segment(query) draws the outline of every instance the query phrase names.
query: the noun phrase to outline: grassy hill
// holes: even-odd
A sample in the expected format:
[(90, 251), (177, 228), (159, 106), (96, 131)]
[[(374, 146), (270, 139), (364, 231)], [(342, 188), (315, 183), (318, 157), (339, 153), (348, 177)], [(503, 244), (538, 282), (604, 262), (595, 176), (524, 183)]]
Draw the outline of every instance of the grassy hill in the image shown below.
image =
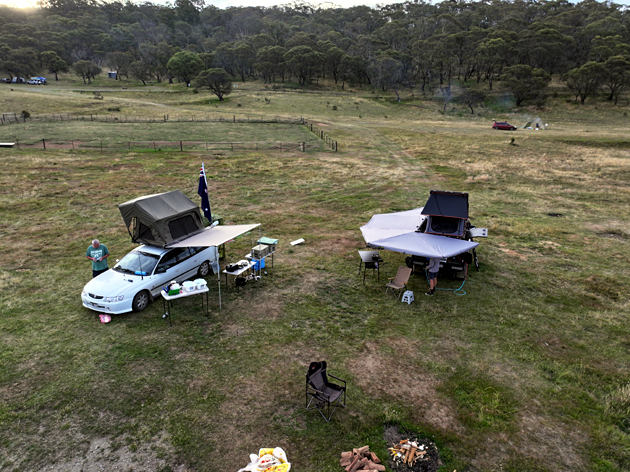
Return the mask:
[[(0, 228), (0, 466), (4, 470), (73, 470), (198, 471), (239, 470), (260, 447), (283, 446), (295, 471), (340, 471), (339, 453), (368, 444), (384, 461), (387, 455), (384, 433), (389, 425), (436, 442), (445, 471), (618, 471), (630, 469), (629, 285), (630, 281), (630, 166), (627, 107), (596, 103), (578, 106), (560, 94), (543, 109), (511, 109), (498, 94), (474, 115), (462, 105), (450, 104), (445, 114), (435, 97), (407, 94), (399, 104), (390, 95), (357, 88), (344, 92), (322, 86), (304, 90), (241, 83), (225, 103), (177, 85), (116, 88), (104, 80), (88, 86), (66, 79), (45, 87), (0, 85), (0, 101), (6, 113), (132, 116), (268, 116), (309, 120), (339, 143), (336, 153), (300, 124), (168, 123), (101, 123), (34, 120), (0, 127), (0, 142), (54, 139), (127, 141), (165, 139), (308, 141), (307, 152), (267, 150), (179, 151), (0, 149), (0, 199), (3, 223)], [(84, 251), (95, 236), (107, 244), (114, 260), (133, 248), (116, 205), (137, 196), (179, 189), (195, 201), (200, 162), (208, 169), (212, 208), (227, 223), (262, 223), (262, 235), (280, 239), (273, 266), (262, 281), (222, 295), (220, 310), (216, 280), (210, 283), (211, 317), (204, 317), (195, 298), (179, 302), (170, 328), (157, 301), (143, 312), (116, 316), (106, 326), (80, 303), (80, 291), (91, 275)], [(359, 228), (374, 214), (423, 207), (432, 188), (469, 192), (472, 223), (489, 229), (489, 239), (479, 241), (480, 272), (470, 270), (461, 297), (445, 289), (432, 298), (423, 295), (428, 283), (417, 275), (409, 282), (416, 299), (410, 306), (385, 295), (386, 276), (394, 276), (405, 255), (384, 251), (380, 282), (369, 274), (364, 285), (357, 272), (363, 241)], [(309, 361), (326, 359), (331, 373), (348, 380), (348, 407), (335, 413), (330, 425), (304, 407), (304, 377)], [(493, 131), (491, 119), (507, 120), (519, 126), (538, 116), (548, 125), (546, 130)], [(223, 264), (241, 259), (258, 234), (229, 242)], [(439, 278), (438, 288), (455, 289), (462, 283)], [(306, 243), (293, 247), (288, 242), (300, 238)]]

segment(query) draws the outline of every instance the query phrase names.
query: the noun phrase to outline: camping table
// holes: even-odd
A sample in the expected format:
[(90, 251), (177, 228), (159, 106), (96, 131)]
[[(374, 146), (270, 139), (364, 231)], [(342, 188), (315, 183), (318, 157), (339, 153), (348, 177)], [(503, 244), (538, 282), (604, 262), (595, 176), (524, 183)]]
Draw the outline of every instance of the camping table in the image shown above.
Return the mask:
[(206, 316), (209, 316), (209, 295), (208, 297), (209, 289), (207, 285), (200, 289), (196, 289), (192, 291), (182, 291), (176, 295), (168, 295), (168, 293), (163, 290), (161, 292), (163, 299), (164, 314), (163, 318), (168, 318), (170, 327), (172, 324), (170, 318), (170, 314), (168, 310), (169, 306), (170, 306), (172, 310), (173, 305), (172, 301), (176, 299), (188, 297), (196, 295), (201, 295), (201, 300), (202, 312), (204, 309), (204, 297), (205, 299), (205, 308)]
[(241, 260), (237, 263), (240, 264), (244, 264), (244, 266), (235, 271), (229, 272), (226, 270), (221, 271), (225, 274), (226, 284), (226, 291), (229, 291), (228, 279), (228, 275), (234, 276), (235, 278), (240, 275), (252, 268), (254, 266), (254, 262), (247, 260)]
[[(359, 273), (360, 275), (362, 265), (364, 269), (363, 283), (365, 281), (366, 269), (370, 268), (377, 271), (377, 279), (380, 283), (380, 273), (379, 269), (380, 265), (383, 261), (378, 252), (379, 251), (358, 251), (361, 258), (361, 261), (359, 267)], [(376, 260), (375, 261), (374, 256), (377, 256)]]

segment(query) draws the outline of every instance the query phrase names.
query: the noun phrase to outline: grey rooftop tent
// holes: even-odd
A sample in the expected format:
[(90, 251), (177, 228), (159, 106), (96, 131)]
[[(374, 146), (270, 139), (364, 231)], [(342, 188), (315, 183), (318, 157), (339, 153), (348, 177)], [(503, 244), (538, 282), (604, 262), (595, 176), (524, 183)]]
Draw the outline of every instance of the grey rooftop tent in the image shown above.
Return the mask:
[(139, 197), (119, 205), (119, 209), (133, 242), (146, 244), (151, 246), (164, 247), (172, 243), (186, 238), (203, 230), (204, 228), (198, 206), (194, 203), (180, 191), (176, 190), (164, 193)]
[(469, 217), (468, 193), (431, 190), (430, 195), (425, 207), (394, 213), (374, 215), (368, 223), (360, 228), (368, 246), (385, 249), (420, 257), (447, 259), (475, 249), (479, 245), (471, 239), (475, 237), (487, 237), (487, 229), (470, 226)]

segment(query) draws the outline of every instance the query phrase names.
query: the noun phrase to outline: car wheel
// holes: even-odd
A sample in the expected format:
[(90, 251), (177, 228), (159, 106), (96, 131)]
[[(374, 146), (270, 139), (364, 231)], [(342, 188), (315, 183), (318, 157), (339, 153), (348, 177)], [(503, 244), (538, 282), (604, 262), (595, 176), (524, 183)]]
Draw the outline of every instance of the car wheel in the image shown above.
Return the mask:
[(207, 277), (210, 271), (210, 263), (207, 261), (203, 261), (200, 265), (198, 269), (198, 276), (201, 277)]
[(140, 292), (136, 294), (132, 302), (132, 307), (133, 311), (138, 312), (142, 311), (149, 305), (150, 299), (149, 293), (145, 290)]

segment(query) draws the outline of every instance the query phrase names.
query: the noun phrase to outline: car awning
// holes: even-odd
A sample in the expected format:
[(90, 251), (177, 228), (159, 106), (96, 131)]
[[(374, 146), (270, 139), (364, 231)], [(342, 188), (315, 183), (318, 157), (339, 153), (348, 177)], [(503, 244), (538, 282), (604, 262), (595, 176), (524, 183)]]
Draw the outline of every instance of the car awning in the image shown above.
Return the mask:
[(429, 234), (413, 232), (378, 240), (367, 241), (369, 245), (376, 248), (381, 247), (385, 249), (400, 253), (433, 258), (439, 258), (444, 259), (461, 254), (477, 247), (479, 244), (475, 242), (464, 240)]
[(360, 228), (367, 244), (372, 247), (377, 248), (381, 247), (388, 250), (405, 254), (428, 257), (448, 258), (468, 251), (477, 247), (478, 243), (470, 241), (442, 236), (417, 232), (418, 228), (427, 217), (422, 214), (423, 207), (411, 210), (393, 213), (374, 215), (368, 223)]
[(208, 228), (184, 240), (174, 243), (168, 245), (169, 248), (186, 247), (203, 247), (218, 246), (236, 238), (260, 226), (260, 224), (248, 224), (244, 225), (234, 225), (216, 226)]

